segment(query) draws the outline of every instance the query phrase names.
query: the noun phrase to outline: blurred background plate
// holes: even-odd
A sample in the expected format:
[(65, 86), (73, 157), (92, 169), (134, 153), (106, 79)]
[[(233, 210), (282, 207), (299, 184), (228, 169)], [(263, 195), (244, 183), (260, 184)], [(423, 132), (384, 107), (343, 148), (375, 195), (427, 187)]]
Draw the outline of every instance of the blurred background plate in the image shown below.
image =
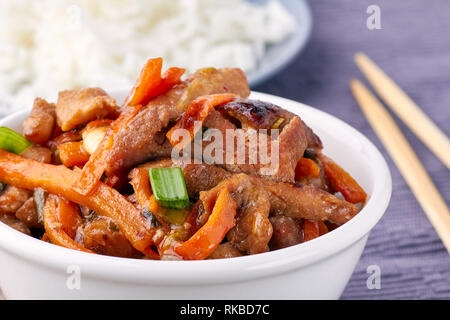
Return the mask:
[[(247, 75), (250, 86), (253, 87), (268, 79), (288, 65), (302, 50), (308, 42), (312, 29), (312, 15), (308, 4), (306, 0), (279, 0), (282, 5), (292, 14), (297, 24), (295, 32), (285, 41), (279, 44), (269, 46), (264, 57), (260, 62), (258, 68), (254, 71)], [(250, 2), (259, 4), (267, 2), (267, 0), (249, 0)]]

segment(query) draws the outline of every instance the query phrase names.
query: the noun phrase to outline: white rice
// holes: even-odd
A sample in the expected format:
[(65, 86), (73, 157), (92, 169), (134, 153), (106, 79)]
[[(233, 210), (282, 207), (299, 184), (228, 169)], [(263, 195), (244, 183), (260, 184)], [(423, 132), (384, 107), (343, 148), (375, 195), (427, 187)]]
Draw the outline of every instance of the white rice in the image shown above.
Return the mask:
[(37, 95), (54, 101), (58, 90), (90, 86), (98, 86), (109, 89), (129, 86), (133, 83), (143, 63), (150, 57), (164, 57), (165, 66), (175, 66), (186, 67), (189, 71), (208, 66), (222, 67), (229, 66), (241, 67), (247, 74), (256, 68), (268, 45), (285, 40), (294, 31), (295, 23), (291, 15), (276, 0), (270, 0), (264, 5), (257, 5), (242, 0), (37, 0), (0, 0), (0, 113), (4, 114), (30, 104)]

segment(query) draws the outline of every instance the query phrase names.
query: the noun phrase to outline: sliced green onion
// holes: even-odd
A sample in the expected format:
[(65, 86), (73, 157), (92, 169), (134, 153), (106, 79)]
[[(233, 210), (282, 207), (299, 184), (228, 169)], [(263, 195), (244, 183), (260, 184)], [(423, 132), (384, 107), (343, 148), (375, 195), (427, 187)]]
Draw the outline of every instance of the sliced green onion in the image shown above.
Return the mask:
[(284, 118), (280, 118), (276, 120), (272, 125), (271, 129), (279, 129), (279, 128), (281, 125), (285, 120)]
[(149, 174), (152, 190), (159, 205), (163, 207), (179, 209), (187, 207), (189, 204), (189, 199), (184, 178), (181, 169), (177, 167), (173, 167), (169, 168), (149, 168)]
[(27, 148), (33, 144), (28, 141), (25, 137), (18, 133), (13, 130), (6, 127), (0, 127), (0, 148), (16, 154), (20, 154), (22, 152)]

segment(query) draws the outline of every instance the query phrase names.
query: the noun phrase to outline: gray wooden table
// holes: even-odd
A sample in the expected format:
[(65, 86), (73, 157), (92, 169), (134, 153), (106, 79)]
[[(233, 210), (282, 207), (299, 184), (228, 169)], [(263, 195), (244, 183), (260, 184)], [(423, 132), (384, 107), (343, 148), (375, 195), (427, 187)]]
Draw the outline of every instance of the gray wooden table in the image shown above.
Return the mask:
[[(347, 122), (369, 137), (383, 153), (391, 169), (393, 181), (393, 191), (391, 203), (385, 215), (372, 232), (362, 257), (350, 281), (343, 294), (341, 299), (450, 299), (450, 257), (403, 179), (354, 101), (348, 88), (348, 82), (353, 77), (363, 78), (352, 61), (353, 54), (360, 50), (365, 52), (391, 76), (430, 116), (446, 134), (450, 136), (450, 0), (422, 0), (310, 0), (314, 18), (314, 27), (311, 41), (306, 49), (295, 62), (278, 75), (255, 89), (306, 103), (330, 113)], [(443, 164), (396, 118), (398, 123), (420, 158), (446, 201), (450, 203), (450, 174)], [(373, 4), (379, 5), (381, 12), (381, 30), (369, 30), (366, 25), (367, 7)], [(371, 265), (378, 265), (381, 271), (381, 289), (368, 289), (366, 283), (368, 276), (367, 267)]]

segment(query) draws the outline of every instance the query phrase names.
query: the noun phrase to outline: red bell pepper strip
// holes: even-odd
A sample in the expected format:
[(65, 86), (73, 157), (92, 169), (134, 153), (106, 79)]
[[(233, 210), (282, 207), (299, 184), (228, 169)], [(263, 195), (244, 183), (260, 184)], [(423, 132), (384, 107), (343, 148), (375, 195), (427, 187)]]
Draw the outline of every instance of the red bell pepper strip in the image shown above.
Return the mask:
[(360, 185), (342, 168), (331, 159), (323, 154), (319, 154), (319, 159), (324, 169), (325, 174), (332, 182), (336, 190), (340, 192), (348, 202), (355, 203), (363, 203), (366, 201), (367, 195)]
[(175, 247), (174, 251), (186, 260), (199, 260), (207, 258), (216, 248), (222, 241), (226, 234), (235, 224), (235, 218), (237, 205), (231, 196), (227, 188), (223, 188), (218, 194), (213, 210), (206, 223), (189, 239), (178, 246)]

